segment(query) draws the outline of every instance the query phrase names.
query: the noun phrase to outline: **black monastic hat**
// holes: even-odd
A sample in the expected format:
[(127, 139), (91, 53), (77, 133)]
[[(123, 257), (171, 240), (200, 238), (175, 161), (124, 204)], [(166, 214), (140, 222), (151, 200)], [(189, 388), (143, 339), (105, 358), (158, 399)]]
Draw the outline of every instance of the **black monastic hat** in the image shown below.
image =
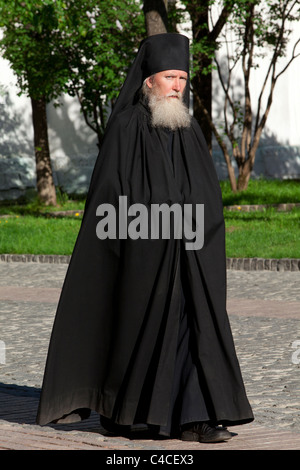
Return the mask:
[(176, 33), (168, 33), (166, 34), (160, 34), (148, 37), (141, 44), (139, 52), (143, 52), (144, 58), (142, 64), (143, 78), (147, 78), (153, 74), (166, 70), (181, 70), (189, 72), (189, 41), (187, 37)]

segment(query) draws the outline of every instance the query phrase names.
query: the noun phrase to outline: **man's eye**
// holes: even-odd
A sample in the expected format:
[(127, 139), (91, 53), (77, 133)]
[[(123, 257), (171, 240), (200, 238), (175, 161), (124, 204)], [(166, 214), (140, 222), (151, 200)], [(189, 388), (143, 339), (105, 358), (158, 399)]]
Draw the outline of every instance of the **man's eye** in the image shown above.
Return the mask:
[[(175, 76), (166, 76), (166, 79), (171, 80), (171, 79), (175, 79), (177, 77)], [(187, 78), (185, 77), (180, 77), (180, 81), (181, 80), (187, 81)]]

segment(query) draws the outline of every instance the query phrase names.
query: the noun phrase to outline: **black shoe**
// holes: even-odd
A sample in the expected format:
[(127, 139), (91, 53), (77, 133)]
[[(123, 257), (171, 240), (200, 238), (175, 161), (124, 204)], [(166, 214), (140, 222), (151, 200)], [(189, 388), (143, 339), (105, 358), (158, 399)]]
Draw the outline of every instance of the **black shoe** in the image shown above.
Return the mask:
[(181, 436), (181, 440), (186, 441), (197, 441), (203, 443), (214, 443), (219, 442), (226, 441), (232, 438), (231, 434), (226, 428), (222, 427), (218, 427), (211, 426), (206, 423), (200, 422), (188, 427), (182, 431)]
[(131, 430), (131, 426), (124, 425), (120, 425), (115, 423), (111, 420), (101, 415), (100, 416), (100, 423), (103, 428), (110, 433), (119, 436), (125, 436), (129, 434)]

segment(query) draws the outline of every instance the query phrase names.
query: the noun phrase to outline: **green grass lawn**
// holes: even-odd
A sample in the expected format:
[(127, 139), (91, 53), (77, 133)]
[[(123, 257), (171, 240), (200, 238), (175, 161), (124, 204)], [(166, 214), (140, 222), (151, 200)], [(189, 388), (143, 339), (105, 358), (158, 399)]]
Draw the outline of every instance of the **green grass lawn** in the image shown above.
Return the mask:
[(63, 202), (59, 202), (57, 206), (43, 206), (36, 200), (23, 204), (14, 203), (8, 204), (0, 204), (0, 216), (7, 215), (38, 216), (46, 214), (50, 212), (65, 211), (84, 210), (85, 200), (67, 200)]
[[(54, 254), (71, 255), (81, 223), (81, 216), (59, 218), (45, 217), (46, 213), (51, 211), (80, 210), (84, 209), (84, 200), (76, 201), (63, 200), (57, 207), (41, 207), (36, 201), (21, 205), (13, 204), (0, 206), (0, 253), (33, 254)], [(300, 209), (296, 208), (288, 212), (279, 212), (272, 208), (261, 211), (249, 212), (224, 210), (226, 229), (226, 257), (296, 258), (300, 258)], [(250, 181), (248, 190), (239, 194), (233, 194), (227, 182), (221, 184), (224, 205), (269, 204), (300, 202), (300, 183), (292, 181), (260, 181)]]
[(260, 180), (250, 180), (246, 191), (234, 193), (232, 192), (228, 181), (224, 181), (220, 182), (224, 206), (233, 205), (247, 205), (268, 204), (291, 203), (300, 203), (300, 181), (288, 180), (281, 181), (277, 180)]
[(260, 212), (231, 212), (225, 211), (226, 241), (226, 251), (227, 257), (247, 257), (274, 258), (300, 258), (300, 208), (287, 212), (278, 212), (274, 209), (270, 209)]
[(61, 218), (53, 219), (42, 217), (38, 217), (27, 215), (25, 216), (13, 216), (5, 218), (0, 218), (0, 253), (29, 254), (54, 254), (67, 255), (71, 254), (74, 246), (81, 222), (80, 217), (76, 218)]
[[(279, 212), (275, 209), (271, 208), (260, 211), (250, 212), (236, 211), (230, 212), (225, 209), (224, 213), (226, 229), (226, 251), (227, 257), (242, 257), (281, 258), (300, 258), (300, 207), (288, 212)], [(290, 203), (300, 203), (300, 181), (292, 181), (250, 180), (247, 191), (237, 193), (232, 193), (229, 182), (220, 182), (224, 206), (237, 205), (268, 205)]]

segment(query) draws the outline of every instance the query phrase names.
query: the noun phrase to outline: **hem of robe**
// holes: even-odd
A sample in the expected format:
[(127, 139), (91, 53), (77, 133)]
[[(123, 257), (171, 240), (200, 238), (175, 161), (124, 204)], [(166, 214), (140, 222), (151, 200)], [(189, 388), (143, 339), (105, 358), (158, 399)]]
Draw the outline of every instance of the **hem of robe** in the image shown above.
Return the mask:
[[(36, 424), (43, 426), (51, 424), (66, 424), (84, 421), (89, 418), (92, 410), (100, 415), (110, 419), (110, 415), (103, 412), (101, 407), (95, 406), (92, 405), (89, 399), (81, 400), (76, 400), (76, 402), (67, 412), (65, 406), (61, 412), (62, 413), (57, 413), (57, 417), (53, 417), (51, 410), (48, 415), (52, 417), (47, 418), (47, 415), (40, 417), (36, 420)], [(235, 426), (251, 423), (255, 417), (247, 415), (245, 416), (239, 415), (233, 415), (229, 416), (226, 414), (222, 415), (220, 413), (217, 417), (204, 420), (214, 425)], [(138, 422), (116, 422), (115, 424), (127, 426), (143, 425), (156, 426), (164, 426), (165, 423), (160, 423), (150, 419), (146, 423)], [(191, 417), (182, 422), (180, 426), (187, 424), (198, 422), (192, 415)], [(168, 435), (173, 433), (166, 433), (161, 429), (159, 434)]]

